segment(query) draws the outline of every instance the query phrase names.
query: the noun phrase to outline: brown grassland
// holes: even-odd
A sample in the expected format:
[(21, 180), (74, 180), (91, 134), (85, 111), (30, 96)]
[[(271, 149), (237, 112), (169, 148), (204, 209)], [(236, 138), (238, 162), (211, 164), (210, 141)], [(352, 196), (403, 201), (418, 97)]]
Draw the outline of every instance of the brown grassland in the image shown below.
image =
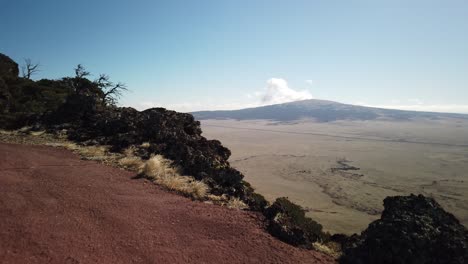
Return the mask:
[(205, 136), (211, 139), (218, 139), (232, 151), (231, 164), (245, 174), (247, 180), (262, 194), (272, 201), (275, 197), (286, 196), (308, 209), (309, 216), (321, 223), (327, 231), (351, 234), (363, 230), (373, 220), (378, 218), (383, 208), (382, 201), (386, 196), (420, 193), (433, 197), (466, 226), (468, 225), (468, 122), (460, 120), (425, 120), (400, 122), (386, 121), (343, 121), (328, 123), (317, 123), (306, 121), (286, 124), (265, 121), (203, 120), (202, 126)]

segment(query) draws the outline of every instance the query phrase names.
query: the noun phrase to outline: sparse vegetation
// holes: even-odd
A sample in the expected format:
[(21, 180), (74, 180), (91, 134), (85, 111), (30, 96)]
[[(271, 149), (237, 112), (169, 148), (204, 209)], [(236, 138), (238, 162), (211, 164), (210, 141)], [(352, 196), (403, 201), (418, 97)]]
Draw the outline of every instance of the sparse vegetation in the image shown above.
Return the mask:
[(145, 142), (140, 145), (142, 148), (149, 148), (151, 146), (149, 142)]
[(207, 194), (206, 198), (216, 204), (221, 205), (225, 205), (226, 203), (229, 199), (225, 194), (221, 195)]
[(210, 188), (205, 183), (196, 180), (192, 177), (188, 176), (180, 176), (180, 170), (176, 167), (172, 166), (172, 162), (159, 155), (157, 155), (152, 157), (148, 160), (140, 167), (139, 174), (149, 179), (166, 188), (197, 199), (201, 199), (205, 198)]
[(144, 163), (141, 159), (141, 158), (134, 156), (128, 156), (130, 157), (125, 157), (119, 160), (119, 165), (128, 170), (134, 171), (138, 171), (144, 164)]
[(285, 197), (283, 197), (278, 199), (266, 210), (265, 215), (269, 222), (268, 227), (271, 234), (290, 244), (306, 248), (311, 248), (313, 242), (323, 242), (329, 240), (329, 235), (322, 231), (322, 226), (310, 218), (305, 216), (305, 211), (302, 207), (291, 202)]
[(237, 209), (241, 210), (249, 208), (241, 199), (234, 197), (232, 197), (232, 198), (228, 200), (226, 206), (229, 208)]
[(143, 167), (139, 170), (139, 173), (149, 179), (156, 180), (154, 179), (165, 177), (166, 175), (170, 175), (172, 176), (176, 174), (176, 170), (169, 165), (171, 165), (170, 161), (164, 158), (160, 155), (157, 155), (152, 157), (144, 163)]
[(264, 212), (265, 208), (266, 208), (269, 206), (269, 202), (266, 200), (264, 196), (258, 193), (255, 193), (253, 190), (247, 194), (244, 200), (251, 210), (260, 212)]
[(317, 251), (321, 252), (334, 258), (337, 259), (342, 255), (341, 250), (339, 245), (336, 244), (338, 243), (333, 242), (329, 242), (323, 243), (319, 242), (315, 242), (312, 244), (312, 248)]

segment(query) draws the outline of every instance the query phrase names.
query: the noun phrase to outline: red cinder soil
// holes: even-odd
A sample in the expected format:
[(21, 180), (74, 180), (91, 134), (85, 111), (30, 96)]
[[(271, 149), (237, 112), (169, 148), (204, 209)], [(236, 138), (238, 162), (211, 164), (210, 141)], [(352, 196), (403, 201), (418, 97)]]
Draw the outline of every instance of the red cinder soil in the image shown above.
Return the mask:
[(295, 248), (272, 237), (262, 229), (262, 217), (257, 214), (194, 201), (166, 191), (148, 181), (131, 179), (135, 174), (89, 161), (83, 161), (70, 151), (41, 146), (31, 146), (0, 143), (0, 263), (335, 263), (332, 258), (317, 252)]

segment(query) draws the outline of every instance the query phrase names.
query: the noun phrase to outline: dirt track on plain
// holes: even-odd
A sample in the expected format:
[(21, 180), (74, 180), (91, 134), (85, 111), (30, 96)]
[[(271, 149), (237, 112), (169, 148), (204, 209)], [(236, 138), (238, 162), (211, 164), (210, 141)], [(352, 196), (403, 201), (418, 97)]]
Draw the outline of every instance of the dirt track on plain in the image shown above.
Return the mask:
[(31, 146), (0, 143), (0, 263), (335, 263), (331, 258), (320, 253), (292, 247), (272, 237), (262, 229), (262, 216), (251, 212), (241, 211), (195, 201), (170, 193), (147, 181), (132, 179), (135, 174), (89, 161), (81, 161), (77, 155), (67, 150), (41, 146)]

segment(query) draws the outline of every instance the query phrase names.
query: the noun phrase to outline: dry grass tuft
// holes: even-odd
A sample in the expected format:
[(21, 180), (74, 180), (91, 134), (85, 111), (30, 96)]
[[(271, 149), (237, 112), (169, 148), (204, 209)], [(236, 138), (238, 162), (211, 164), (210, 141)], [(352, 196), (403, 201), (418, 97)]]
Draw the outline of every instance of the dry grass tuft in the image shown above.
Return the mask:
[(142, 148), (149, 148), (150, 147), (150, 143), (149, 142), (145, 142), (140, 145)]
[(30, 126), (27, 126), (23, 127), (17, 130), (18, 132), (22, 133), (26, 133), (30, 131), (31, 129), (31, 127)]
[(80, 155), (84, 156), (86, 158), (93, 158), (106, 157), (106, 156), (108, 149), (106, 146), (79, 146), (77, 149)]
[(106, 146), (83, 146), (70, 142), (54, 142), (50, 143), (46, 143), (45, 145), (55, 147), (61, 147), (66, 149), (71, 150), (79, 154), (83, 159), (88, 160), (102, 161), (107, 159), (111, 156), (109, 155), (108, 154), (108, 147)]
[(46, 131), (30, 131), (30, 133), (29, 131), (30, 135), (35, 136), (40, 136), (46, 133)]
[(144, 162), (138, 157), (132, 156), (130, 157), (125, 157), (119, 160), (118, 162), (120, 166), (126, 169), (134, 171), (138, 171), (144, 164)]
[(69, 142), (51, 142), (44, 144), (47, 146), (56, 147), (60, 147), (65, 148), (71, 150), (77, 150), (79, 148), (77, 144)]
[(249, 208), (248, 207), (243, 201), (236, 197), (232, 198), (231, 198), (227, 201), (226, 206), (229, 208), (237, 209), (241, 210)]
[(155, 180), (159, 178), (162, 178), (167, 176), (176, 174), (176, 170), (171, 167), (171, 162), (163, 157), (162, 155), (157, 155), (152, 157), (148, 160), (144, 164), (139, 171), (139, 173), (150, 179)]
[(171, 162), (160, 155), (154, 156), (144, 163), (145, 164), (139, 168), (139, 173), (152, 180), (158, 184), (170, 190), (176, 191), (185, 195), (190, 196), (196, 199), (201, 199), (205, 198), (210, 188), (204, 183), (200, 181), (196, 181), (193, 177), (180, 175), (180, 170), (172, 166)]
[(207, 199), (212, 201), (216, 204), (220, 204), (222, 205), (226, 203), (229, 199), (228, 199), (227, 195), (224, 194), (220, 196), (221, 195), (208, 194), (206, 197)]
[(15, 132), (14, 131), (0, 130), (0, 135), (13, 135)]
[(136, 149), (134, 145), (129, 146), (131, 147), (126, 148), (123, 152), (124, 155), (128, 157), (133, 156), (135, 155), (135, 151)]
[(334, 258), (337, 259), (341, 256), (341, 250), (340, 250), (338, 245), (333, 245), (337, 243), (331, 242), (326, 243), (314, 242), (312, 245), (314, 250), (321, 252)]
[[(205, 197), (209, 191), (209, 188), (204, 182), (198, 181), (190, 177), (192, 180), (189, 185), (189, 190), (192, 196), (197, 199), (201, 199)], [(186, 176), (184, 177), (189, 177), (187, 176)]]

